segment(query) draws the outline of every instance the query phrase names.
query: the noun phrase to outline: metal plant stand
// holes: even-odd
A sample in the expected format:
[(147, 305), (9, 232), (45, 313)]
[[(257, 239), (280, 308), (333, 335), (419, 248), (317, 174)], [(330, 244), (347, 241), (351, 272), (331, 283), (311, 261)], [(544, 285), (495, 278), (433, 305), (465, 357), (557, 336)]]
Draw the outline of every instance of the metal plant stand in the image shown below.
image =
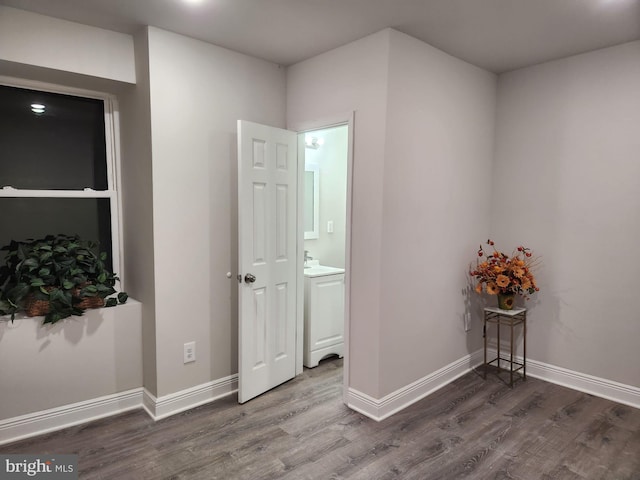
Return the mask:
[[(514, 372), (526, 381), (526, 308), (515, 308), (512, 310), (504, 310), (497, 308), (489, 307), (484, 309), (484, 324), (483, 328), (484, 348), (484, 369), (483, 378), (486, 378), (488, 366), (495, 363), (499, 373), (504, 370), (509, 372), (509, 386), (513, 388), (514, 380)], [(496, 346), (497, 354), (494, 359), (487, 361), (487, 324), (495, 324), (497, 332), (497, 341)], [(522, 362), (514, 361), (514, 328), (519, 325), (522, 325), (523, 331), (523, 357)], [(509, 355), (508, 357), (501, 355), (500, 330), (502, 326), (508, 326), (510, 330), (510, 338)], [(508, 363), (508, 370), (501, 367), (501, 361)]]

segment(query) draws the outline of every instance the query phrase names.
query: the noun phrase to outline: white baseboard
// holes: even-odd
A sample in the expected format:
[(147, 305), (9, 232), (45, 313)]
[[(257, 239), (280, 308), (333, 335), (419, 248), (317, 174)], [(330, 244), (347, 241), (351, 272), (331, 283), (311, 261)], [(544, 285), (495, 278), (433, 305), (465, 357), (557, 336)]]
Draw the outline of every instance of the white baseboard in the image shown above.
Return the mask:
[(143, 408), (155, 421), (207, 403), (231, 394), (237, 391), (237, 374), (227, 377), (158, 398), (154, 396), (145, 389), (139, 388), (93, 399), (7, 419), (0, 421), (0, 445), (9, 443), (125, 412), (134, 409)]
[(428, 375), (380, 399), (376, 399), (354, 389), (350, 388), (347, 395), (347, 405), (354, 410), (379, 422), (427, 396), (468, 372), (473, 368), (482, 363), (484, 351), (480, 350), (463, 357)]
[(230, 376), (157, 398), (145, 389), (142, 401), (142, 405), (147, 413), (155, 420), (159, 420), (213, 401), (232, 394), (236, 392), (238, 388), (238, 375), (235, 374)]
[[(441, 388), (472, 369), (482, 364), (483, 358), (483, 350), (479, 350), (458, 360), (427, 376), (380, 399), (375, 398), (354, 389), (349, 389), (347, 396), (347, 405), (354, 410), (377, 421), (381, 421)], [(610, 400), (636, 408), (640, 408), (640, 388), (570, 370), (531, 359), (527, 359), (526, 375), (539, 379)], [(496, 350), (488, 349), (489, 358), (495, 358)], [(515, 360), (519, 362), (523, 361), (522, 357), (515, 356)]]
[[(0, 421), (0, 445), (99, 419), (142, 407), (156, 421), (232, 394), (237, 391), (238, 378), (236, 374), (158, 398), (154, 396), (145, 389), (139, 388)], [(376, 421), (380, 421), (418, 401), (463, 375), (482, 363), (483, 351), (479, 350), (456, 361), (380, 399), (375, 398), (351, 388), (347, 392), (347, 406)], [(527, 375), (552, 383), (607, 399), (636, 408), (640, 408), (640, 388), (551, 365), (535, 360), (527, 359)], [(517, 361), (522, 362), (522, 357), (516, 357)], [(495, 352), (489, 351), (492, 356)]]
[[(640, 388), (579, 372), (527, 358), (526, 367), (527, 376), (529, 376), (572, 389), (610, 400), (636, 408), (640, 408)], [(496, 355), (495, 349), (488, 349), (488, 353), (493, 359)], [(523, 362), (523, 357), (514, 355), (514, 360), (521, 363)], [(509, 365), (504, 362), (500, 363), (504, 367)]]
[(7, 419), (0, 421), (0, 445), (80, 424), (120, 413), (141, 407), (143, 398), (143, 388), (137, 388), (131, 390), (50, 409)]
[[(636, 408), (640, 408), (640, 388), (628, 385), (555, 366), (529, 359), (527, 359), (527, 375), (539, 379), (610, 400)], [(516, 359), (521, 362), (521, 358)]]

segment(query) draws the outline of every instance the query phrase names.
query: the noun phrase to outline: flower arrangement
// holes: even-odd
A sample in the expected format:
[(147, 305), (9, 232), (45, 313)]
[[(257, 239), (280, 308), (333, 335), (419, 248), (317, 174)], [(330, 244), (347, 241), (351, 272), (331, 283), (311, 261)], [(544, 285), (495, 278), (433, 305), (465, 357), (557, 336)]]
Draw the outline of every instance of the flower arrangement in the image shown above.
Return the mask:
[(492, 253), (485, 252), (481, 244), (477, 254), (478, 256), (475, 269), (470, 269), (469, 275), (478, 280), (475, 289), (478, 294), (485, 290), (489, 295), (503, 294), (509, 295), (518, 294), (522, 295), (527, 299), (527, 294), (532, 294), (539, 291), (532, 270), (537, 266), (537, 260), (530, 249), (524, 246), (520, 246), (509, 256), (496, 249), (493, 241), (489, 239), (486, 243), (494, 249)]

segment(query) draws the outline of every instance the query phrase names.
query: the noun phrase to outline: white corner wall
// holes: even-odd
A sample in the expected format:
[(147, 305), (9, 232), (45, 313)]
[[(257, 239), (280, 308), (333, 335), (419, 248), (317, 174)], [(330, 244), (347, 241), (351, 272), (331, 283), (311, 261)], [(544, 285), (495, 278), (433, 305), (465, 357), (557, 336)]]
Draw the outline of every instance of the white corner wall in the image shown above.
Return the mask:
[(373, 396), (379, 392), (379, 304), (373, 300), (379, 298), (381, 274), (380, 266), (382, 198), (386, 120), (389, 29), (380, 32), (287, 68), (287, 128), (298, 130), (305, 128), (308, 124), (355, 111), (353, 136), (354, 140), (352, 207), (352, 226), (350, 323), (349, 372), (350, 386)]
[(0, 5), (0, 61), (32, 66), (128, 83), (136, 83), (133, 38), (129, 35), (58, 19)]
[(491, 230), (492, 237), (505, 249), (525, 243), (541, 256), (542, 263), (538, 273), (539, 293), (529, 304), (527, 356), (533, 360), (633, 386), (640, 387), (640, 356), (637, 343), (640, 336), (640, 321), (636, 303), (638, 270), (637, 245), (640, 234), (640, 163), (637, 158), (640, 151), (640, 41), (622, 45), (514, 71), (499, 76), (496, 149)]
[[(236, 123), (239, 118), (283, 128), (285, 124), (285, 72), (278, 65), (155, 28), (149, 27), (149, 56), (152, 156), (157, 386), (156, 396), (161, 397), (237, 373), (237, 281), (226, 277), (227, 272), (237, 272), (237, 194)], [(196, 362), (183, 365), (183, 343), (196, 341)]]
[[(384, 202), (382, 218), (381, 281), (381, 396), (387, 395), (472, 353), (481, 347), (481, 311), (478, 300), (468, 289), (468, 265), (481, 242), (489, 232), (495, 109), (497, 79), (495, 75), (460, 60), (405, 34), (392, 30), (390, 40), (388, 101), (384, 180)], [(473, 314), (472, 330), (465, 334), (463, 317), (468, 310)]]

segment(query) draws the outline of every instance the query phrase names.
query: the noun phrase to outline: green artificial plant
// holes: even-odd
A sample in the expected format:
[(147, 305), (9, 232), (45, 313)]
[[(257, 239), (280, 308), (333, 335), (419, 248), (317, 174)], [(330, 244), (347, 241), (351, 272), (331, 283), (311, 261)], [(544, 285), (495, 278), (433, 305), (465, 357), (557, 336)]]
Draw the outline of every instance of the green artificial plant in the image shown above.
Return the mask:
[(10, 315), (13, 321), (17, 312), (27, 312), (27, 305), (35, 300), (48, 301), (49, 311), (44, 318), (44, 323), (53, 323), (73, 315), (82, 315), (86, 309), (84, 299), (98, 297), (104, 300), (104, 306), (110, 307), (127, 301), (128, 295), (124, 292), (117, 293), (117, 298), (106, 298), (116, 293), (115, 286), (118, 277), (107, 269), (105, 263), (107, 256), (106, 252), (98, 253), (96, 243), (83, 240), (78, 236), (60, 235), (49, 235), (41, 239), (21, 241), (14, 241), (0, 249), (6, 252), (4, 265), (0, 266), (0, 315)]

